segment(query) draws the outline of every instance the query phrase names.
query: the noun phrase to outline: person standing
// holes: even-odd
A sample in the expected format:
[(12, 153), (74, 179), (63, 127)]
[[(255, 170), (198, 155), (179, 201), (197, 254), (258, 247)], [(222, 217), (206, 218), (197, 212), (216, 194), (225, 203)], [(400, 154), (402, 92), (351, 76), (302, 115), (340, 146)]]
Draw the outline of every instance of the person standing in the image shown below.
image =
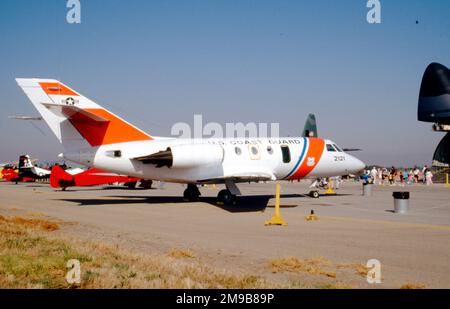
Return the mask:
[(398, 173), (400, 185), (402, 185), (403, 187), (404, 183), (404, 174), (402, 170), (398, 170)]
[(342, 182), (341, 176), (334, 176), (336, 177), (331, 177), (332, 181), (332, 189), (337, 190), (341, 189), (340, 188), (341, 180)]
[(432, 177), (433, 179), (433, 175), (431, 171), (432, 170), (427, 169), (426, 174), (425, 172), (426, 185), (428, 186), (433, 184)]
[(414, 176), (415, 178), (414, 171), (411, 169), (408, 174), (408, 180), (407, 184), (409, 185), (413, 183), (414, 181)]
[(388, 181), (389, 177), (389, 172), (387, 168), (383, 168), (383, 184), (386, 182), (384, 181)]
[(408, 171), (406, 167), (403, 171), (403, 184), (407, 184), (408, 180)]
[(420, 171), (419, 168), (416, 167), (414, 170), (414, 182), (417, 183), (419, 182), (419, 175)]
[(425, 165), (422, 170), (422, 176), (423, 174), (422, 178), (423, 184), (426, 184), (426, 175), (428, 170), (428, 166), (426, 165)]
[(396, 170), (394, 166), (392, 166), (390, 170), (389, 177), (389, 181), (390, 185), (394, 185), (395, 183)]
[(372, 171), (371, 169), (370, 175), (372, 179), (372, 181), (375, 185), (377, 181), (377, 177), (378, 173), (377, 170), (375, 166), (373, 166)]

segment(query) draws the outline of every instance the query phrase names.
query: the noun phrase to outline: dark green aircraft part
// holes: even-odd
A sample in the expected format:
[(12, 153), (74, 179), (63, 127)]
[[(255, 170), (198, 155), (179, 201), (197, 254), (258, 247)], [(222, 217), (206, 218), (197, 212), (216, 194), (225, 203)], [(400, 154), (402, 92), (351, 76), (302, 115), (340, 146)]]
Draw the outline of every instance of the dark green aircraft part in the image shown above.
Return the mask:
[(315, 115), (313, 114), (309, 114), (306, 120), (304, 128), (302, 134), (303, 137), (318, 137), (318, 133), (317, 128)]

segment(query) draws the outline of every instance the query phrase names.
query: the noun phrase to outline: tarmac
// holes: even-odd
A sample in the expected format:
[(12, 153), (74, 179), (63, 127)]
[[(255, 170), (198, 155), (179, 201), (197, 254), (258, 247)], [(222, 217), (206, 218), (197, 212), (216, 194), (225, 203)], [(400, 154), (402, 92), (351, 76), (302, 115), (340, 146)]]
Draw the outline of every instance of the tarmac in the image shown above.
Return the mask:
[[(335, 196), (321, 196), (317, 199), (307, 196), (309, 182), (281, 182), (281, 214), (289, 226), (264, 226), (265, 221), (269, 220), (273, 214), (275, 183), (247, 184), (238, 185), (244, 196), (240, 197), (237, 205), (227, 207), (215, 205), (215, 197), (222, 186), (208, 186), (200, 188), (202, 196), (198, 202), (186, 202), (181, 198), (184, 189), (183, 185), (156, 183), (153, 190), (131, 190), (115, 187), (70, 188), (66, 191), (56, 190), (46, 184), (32, 183), (16, 185), (12, 183), (0, 182), (0, 215), (30, 215), (38, 213), (60, 220), (75, 223), (66, 225), (61, 232), (79, 238), (115, 244), (137, 253), (154, 254), (164, 252), (174, 248), (189, 248), (201, 259), (212, 266), (238, 273), (250, 273), (281, 281), (296, 280), (314, 286), (333, 283), (341, 283), (357, 288), (398, 288), (405, 284), (422, 284), (428, 288), (450, 288), (450, 188), (441, 184), (430, 186), (419, 184), (408, 186), (374, 186), (372, 197), (362, 196), (362, 184), (352, 181), (344, 182)], [(364, 276), (356, 276), (342, 270), (335, 279), (295, 273), (273, 273), (267, 265), (270, 260), (284, 257), (294, 257), (303, 258), (322, 257), (336, 264), (364, 264), (372, 258), (381, 262), (382, 284), (369, 284)], [(411, 195), (408, 214), (393, 213), (393, 191), (409, 191)], [(318, 221), (305, 221), (311, 210), (317, 215)]]

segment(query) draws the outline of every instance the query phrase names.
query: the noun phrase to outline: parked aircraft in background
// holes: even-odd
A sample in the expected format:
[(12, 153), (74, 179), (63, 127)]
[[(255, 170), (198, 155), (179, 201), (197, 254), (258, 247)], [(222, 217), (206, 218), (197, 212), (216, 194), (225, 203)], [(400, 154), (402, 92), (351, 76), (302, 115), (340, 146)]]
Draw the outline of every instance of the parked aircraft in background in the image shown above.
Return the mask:
[(13, 164), (6, 165), (1, 172), (2, 172), (3, 179), (16, 183), (21, 182), (33, 182), (37, 180), (44, 180), (49, 178), (51, 171), (47, 169), (41, 168), (34, 165), (29, 155), (20, 155), (18, 165), (17, 167)]
[(124, 183), (125, 186), (129, 188), (135, 188), (139, 181), (141, 188), (150, 189), (152, 184), (152, 180), (142, 180), (139, 178), (120, 175), (105, 171), (92, 168), (85, 171), (83, 170), (78, 173), (69, 173), (57, 164), (51, 169), (50, 183), (53, 188), (61, 188), (64, 190), (69, 187), (78, 186), (91, 186), (107, 184)]
[(225, 184), (226, 188), (218, 193), (217, 199), (219, 203), (232, 204), (240, 193), (236, 184), (242, 182), (250, 182), (303, 179), (352, 174), (356, 174), (366, 166), (363, 162), (342, 150), (337, 144), (330, 140), (312, 137), (197, 139), (184, 139), (166, 138), (151, 136), (115, 115), (57, 80), (26, 78), (16, 80), (65, 149), (63, 157), (68, 160), (91, 167), (140, 178), (188, 184), (183, 196), (190, 200), (196, 200), (200, 194), (197, 184)]
[(308, 114), (307, 119), (305, 123), (304, 128), (302, 134), (303, 137), (318, 137), (318, 133), (317, 126), (316, 118), (314, 114)]
[(437, 147), (433, 155), (433, 166), (441, 168), (450, 168), (450, 69), (439, 63), (430, 63), (427, 67), (422, 78), (420, 89), (418, 107), (418, 120), (420, 121), (433, 123), (433, 131), (446, 132)]

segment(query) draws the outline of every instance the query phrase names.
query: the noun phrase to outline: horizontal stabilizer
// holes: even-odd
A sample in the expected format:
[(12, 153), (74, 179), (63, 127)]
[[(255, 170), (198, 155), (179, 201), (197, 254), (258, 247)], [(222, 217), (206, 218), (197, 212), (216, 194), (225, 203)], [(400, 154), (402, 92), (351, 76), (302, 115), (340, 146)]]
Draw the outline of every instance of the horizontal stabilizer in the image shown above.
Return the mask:
[(9, 119), (22, 120), (39, 121), (43, 120), (43, 118), (38, 116), (8, 116)]
[(41, 103), (50, 110), (56, 113), (69, 119), (70, 120), (87, 121), (89, 120), (99, 122), (109, 122), (109, 120), (99, 115), (93, 113), (88, 110), (79, 108), (75, 106), (70, 106), (58, 104), (50, 103)]

